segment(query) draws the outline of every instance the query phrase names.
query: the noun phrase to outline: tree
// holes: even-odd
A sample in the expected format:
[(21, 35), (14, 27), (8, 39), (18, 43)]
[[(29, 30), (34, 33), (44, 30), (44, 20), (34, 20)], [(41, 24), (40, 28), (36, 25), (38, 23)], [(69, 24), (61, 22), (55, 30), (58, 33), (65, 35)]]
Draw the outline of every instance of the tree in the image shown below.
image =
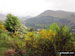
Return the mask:
[(25, 31), (25, 28), (23, 24), (22, 25), (19, 19), (17, 19), (19, 18), (10, 14), (8, 14), (7, 17), (7, 19), (5, 23), (6, 28), (8, 31), (13, 32), (13, 33), (17, 31), (17, 32), (21, 32), (20, 33)]
[(54, 42), (55, 40), (55, 43), (56, 51), (60, 51), (58, 52), (63, 51), (74, 51), (74, 49), (72, 43), (72, 39), (71, 41), (72, 37), (71, 33), (68, 27), (66, 26), (61, 26), (59, 31), (57, 33), (57, 37), (56, 35)]
[(7, 17), (6, 24), (5, 25), (7, 30), (11, 32), (14, 32), (15, 31), (15, 27), (19, 24), (21, 24), (17, 17), (10, 14), (8, 14)]
[(56, 23), (52, 23), (54, 24), (51, 24), (49, 28), (53, 31), (56, 32), (54, 31), (59, 31), (60, 29), (60, 28)]

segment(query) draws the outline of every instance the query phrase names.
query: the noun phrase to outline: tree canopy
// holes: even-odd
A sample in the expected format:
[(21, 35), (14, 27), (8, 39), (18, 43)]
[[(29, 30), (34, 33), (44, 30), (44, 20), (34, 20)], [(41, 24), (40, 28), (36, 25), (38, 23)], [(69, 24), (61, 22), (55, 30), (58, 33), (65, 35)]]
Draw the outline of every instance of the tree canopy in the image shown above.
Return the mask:
[(24, 32), (25, 30), (25, 26), (19, 21), (21, 20), (17, 19), (19, 18), (13, 15), (9, 14), (8, 13), (7, 18), (5, 22), (6, 29), (11, 32), (16, 32), (16, 31), (20, 32)]

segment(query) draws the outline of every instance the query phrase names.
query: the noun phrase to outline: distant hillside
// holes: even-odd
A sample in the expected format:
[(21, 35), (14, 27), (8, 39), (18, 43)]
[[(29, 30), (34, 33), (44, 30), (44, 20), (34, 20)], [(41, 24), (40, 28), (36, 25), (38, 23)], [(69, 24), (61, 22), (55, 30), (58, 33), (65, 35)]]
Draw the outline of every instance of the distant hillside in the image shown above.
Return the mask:
[(30, 18), (33, 18), (31, 16), (28, 16), (24, 17), (18, 17), (20, 21), (24, 24), (26, 23), (24, 21)]
[(31, 18), (27, 20), (25, 20), (26, 23), (24, 24), (28, 27), (35, 28), (46, 28), (51, 24), (55, 22), (56, 23), (59, 25), (63, 24), (64, 25), (68, 25), (69, 27), (73, 27), (75, 24), (75, 13), (74, 12), (60, 11), (56, 11), (48, 10), (35, 17)]
[(38, 16), (38, 17), (43, 16), (52, 16), (56, 17), (63, 18), (67, 17), (73, 14), (73, 12), (61, 11), (62, 10), (56, 11), (48, 10), (44, 12), (39, 15)]
[(4, 14), (0, 14), (0, 20), (3, 20), (1, 21), (5, 20), (6, 16)]

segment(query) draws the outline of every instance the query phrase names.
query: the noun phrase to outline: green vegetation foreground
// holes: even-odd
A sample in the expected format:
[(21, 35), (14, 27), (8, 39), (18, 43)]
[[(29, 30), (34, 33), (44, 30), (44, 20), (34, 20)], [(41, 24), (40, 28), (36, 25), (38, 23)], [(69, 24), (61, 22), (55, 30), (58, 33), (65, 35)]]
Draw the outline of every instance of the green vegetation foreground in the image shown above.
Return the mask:
[(0, 22), (0, 56), (57, 56), (57, 52), (64, 51), (75, 51), (75, 36), (71, 34), (73, 33), (70, 32), (70, 29), (66, 26), (59, 26), (55, 23), (54, 23), (51, 25), (50, 26), (48, 29), (41, 29), (39, 32), (38, 30), (34, 31), (30, 31), (30, 29), (28, 29), (21, 23), (17, 17), (10, 14), (8, 14), (7, 17), (7, 19), (4, 23)]

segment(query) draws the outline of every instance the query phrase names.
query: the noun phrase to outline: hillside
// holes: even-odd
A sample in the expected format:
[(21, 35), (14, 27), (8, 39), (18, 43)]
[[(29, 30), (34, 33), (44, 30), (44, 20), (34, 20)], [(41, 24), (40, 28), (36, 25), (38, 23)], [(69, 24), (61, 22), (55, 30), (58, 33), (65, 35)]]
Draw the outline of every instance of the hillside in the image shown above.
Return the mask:
[(4, 14), (0, 14), (0, 20), (3, 20), (1, 21), (5, 20), (6, 16)]
[(64, 24), (62, 25), (66, 25), (70, 27), (71, 27), (75, 25), (75, 13), (74, 12), (60, 11), (54, 11), (48, 10), (35, 17), (31, 18), (27, 20), (25, 20), (26, 23), (24, 24), (28, 27), (35, 28), (46, 28), (51, 24), (55, 22), (56, 23), (59, 25)]
[(60, 10), (56, 11), (48, 10), (44, 12), (39, 15), (38, 16), (38, 17), (43, 16), (52, 16), (61, 18), (65, 18), (73, 14), (73, 12), (69, 12)]

